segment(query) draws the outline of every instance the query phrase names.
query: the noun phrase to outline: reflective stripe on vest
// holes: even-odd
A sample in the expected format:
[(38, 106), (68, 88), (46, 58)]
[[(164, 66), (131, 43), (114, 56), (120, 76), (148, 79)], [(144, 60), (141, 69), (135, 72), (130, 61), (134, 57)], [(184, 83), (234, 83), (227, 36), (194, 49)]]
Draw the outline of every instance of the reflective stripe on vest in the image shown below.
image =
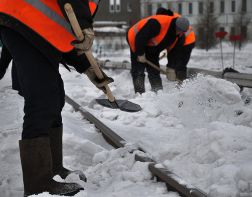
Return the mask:
[(53, 46), (57, 49), (62, 52), (67, 52), (72, 51), (73, 47), (71, 43), (75, 38), (71, 30), (71, 28), (67, 21), (65, 20), (57, 3), (57, 0), (15, 0), (15, 3), (13, 3), (13, 0), (0, 0), (0, 12), (11, 16), (15, 18), (30, 28), (51, 44)]
[(150, 19), (156, 19), (159, 23), (161, 26), (160, 33), (156, 36), (148, 41), (147, 46), (156, 46), (161, 43), (168, 31), (172, 20), (174, 17), (162, 15), (155, 15), (143, 19), (129, 29), (128, 34), (128, 39), (131, 50), (134, 52), (136, 51), (135, 44), (135, 39), (137, 34), (144, 26)]
[(25, 1), (43, 13), (49, 18), (56, 22), (57, 23), (62, 26), (70, 32), (72, 33), (70, 24), (63, 18), (63, 15), (60, 9), (57, 8), (59, 8), (57, 2), (54, 0), (35, 0), (37, 1), (31, 0), (23, 0)]

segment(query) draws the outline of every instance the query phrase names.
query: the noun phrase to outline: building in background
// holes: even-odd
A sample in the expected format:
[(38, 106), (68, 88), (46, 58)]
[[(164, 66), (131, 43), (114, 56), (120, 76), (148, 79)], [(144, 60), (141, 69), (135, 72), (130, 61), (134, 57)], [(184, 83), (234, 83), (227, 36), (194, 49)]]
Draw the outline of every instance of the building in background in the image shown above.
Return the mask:
[(101, 0), (99, 5), (99, 9), (95, 18), (95, 25), (110, 24), (108, 23), (114, 24), (119, 26), (121, 25), (125, 25), (130, 26), (137, 22), (141, 17), (140, 6), (140, 0)]
[(125, 41), (127, 28), (134, 24), (142, 18), (155, 14), (158, 7), (163, 7), (175, 11), (188, 18), (196, 33), (197, 39), (196, 43), (198, 47), (208, 49), (212, 47), (217, 43), (214, 33), (218, 31), (224, 31), (228, 32), (227, 40), (229, 35), (235, 35), (240, 34), (243, 39), (238, 46), (242, 46), (242, 43), (247, 40), (252, 40), (252, 0), (101, 0), (94, 24), (97, 41), (96, 46), (101, 51), (108, 51), (101, 48), (117, 49), (127, 47), (126, 39)]
[(216, 30), (227, 31), (230, 35), (237, 34), (241, 34), (246, 39), (252, 40), (252, 0), (141, 0), (141, 16), (144, 17), (151, 15), (155, 13), (158, 7), (168, 8), (177, 12), (186, 17), (188, 17), (193, 27), (196, 29), (200, 18), (204, 16), (208, 12), (213, 15), (217, 18), (218, 26)]
[(95, 33), (96, 37), (94, 44), (94, 49), (98, 55), (98, 57), (104, 56), (108, 56), (111, 51), (113, 54), (119, 49), (123, 48), (128, 47), (126, 40), (126, 33), (128, 28), (140, 20), (141, 16), (140, 5), (140, 0), (101, 0), (99, 4), (99, 8), (97, 13), (95, 17), (94, 26)]

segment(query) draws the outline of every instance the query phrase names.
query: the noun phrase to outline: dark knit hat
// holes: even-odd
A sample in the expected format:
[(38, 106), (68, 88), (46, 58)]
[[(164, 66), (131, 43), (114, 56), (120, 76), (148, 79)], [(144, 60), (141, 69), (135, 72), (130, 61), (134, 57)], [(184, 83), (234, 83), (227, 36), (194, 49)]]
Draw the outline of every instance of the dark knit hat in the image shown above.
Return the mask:
[(176, 24), (176, 30), (180, 31), (185, 32), (188, 30), (190, 24), (188, 19), (183, 17), (179, 17), (178, 19), (177, 17)]

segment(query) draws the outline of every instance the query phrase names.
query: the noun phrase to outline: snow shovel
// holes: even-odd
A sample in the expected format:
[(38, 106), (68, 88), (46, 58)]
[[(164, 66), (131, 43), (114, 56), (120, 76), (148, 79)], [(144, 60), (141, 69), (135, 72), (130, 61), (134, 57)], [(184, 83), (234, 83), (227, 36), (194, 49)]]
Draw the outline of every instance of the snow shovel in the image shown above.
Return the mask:
[[(113, 108), (114, 109), (119, 109), (123, 111), (132, 112), (137, 112), (141, 110), (142, 109), (140, 105), (131, 102), (126, 100), (116, 100), (111, 91), (108, 85), (105, 85), (107, 99), (96, 99), (96, 102), (101, 105), (105, 107)], [(71, 5), (72, 4), (66, 3), (64, 6), (67, 15), (74, 32), (78, 40), (83, 40), (84, 36), (81, 29), (75, 14)], [(85, 52), (85, 54), (90, 63), (93, 68), (96, 75), (99, 79), (103, 79), (104, 77), (100, 69), (98, 64), (95, 59), (91, 51), (92, 50), (89, 50)]]
[[(148, 60), (146, 60), (146, 63), (150, 66), (159, 71), (161, 72), (159, 73), (166, 75), (167, 79), (168, 77), (167, 78), (168, 72), (163, 69), (159, 67), (155, 64)], [(178, 81), (178, 84), (181, 84), (182, 81), (175, 79), (175, 81)]]
[(159, 71), (160, 71), (161, 74), (163, 74), (167, 75), (167, 72), (163, 69), (159, 67), (150, 61), (148, 60), (146, 60), (146, 63), (150, 66)]

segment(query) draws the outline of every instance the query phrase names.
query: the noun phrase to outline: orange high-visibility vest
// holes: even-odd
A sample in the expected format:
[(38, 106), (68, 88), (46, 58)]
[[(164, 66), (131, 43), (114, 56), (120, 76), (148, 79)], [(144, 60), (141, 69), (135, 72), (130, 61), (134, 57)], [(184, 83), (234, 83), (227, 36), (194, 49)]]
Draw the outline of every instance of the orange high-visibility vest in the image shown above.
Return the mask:
[[(185, 39), (184, 46), (194, 43), (196, 39), (195, 34), (191, 26), (190, 26), (188, 30), (185, 34)], [(175, 46), (178, 40), (178, 38), (176, 38), (176, 41), (169, 47), (168, 47), (167, 51), (168, 49), (168, 52), (172, 50)], [(181, 15), (175, 12), (174, 11), (174, 15), (172, 16), (176, 17), (174, 18), (181, 17)]]
[[(185, 40), (183, 46), (184, 46), (194, 43), (195, 41), (196, 40), (194, 30), (193, 32), (191, 25), (188, 30), (185, 34)], [(172, 50), (175, 46), (178, 40), (178, 36), (171, 46), (170, 45), (167, 49), (168, 52)]]
[(191, 26), (190, 25), (189, 29), (185, 34), (185, 39), (184, 46), (194, 43), (196, 40), (195, 32), (193, 30)]
[(94, 1), (89, 1), (89, 6), (91, 14), (92, 16), (94, 14), (97, 8), (99, 1), (100, 0), (92, 0)]
[[(188, 30), (185, 34), (185, 39), (184, 46), (187, 45), (188, 45), (195, 42), (196, 39), (195, 34), (191, 25)], [(180, 17), (181, 15), (175, 12), (174, 13), (174, 17)]]
[(128, 32), (128, 41), (131, 49), (134, 53), (136, 51), (135, 44), (135, 39), (137, 34), (150, 19), (155, 19), (160, 23), (161, 27), (160, 33), (156, 36), (148, 41), (147, 46), (157, 46), (163, 40), (169, 29), (171, 22), (174, 17), (173, 16), (159, 15), (155, 15), (143, 19), (141, 20), (130, 28)]
[(70, 24), (66, 21), (58, 5), (57, 0), (15, 0), (15, 2), (12, 0), (0, 0), (0, 12), (8, 15), (18, 20), (38, 34), (53, 46), (57, 49), (62, 52), (69, 52), (74, 48), (70, 43), (76, 39), (71, 29)]

